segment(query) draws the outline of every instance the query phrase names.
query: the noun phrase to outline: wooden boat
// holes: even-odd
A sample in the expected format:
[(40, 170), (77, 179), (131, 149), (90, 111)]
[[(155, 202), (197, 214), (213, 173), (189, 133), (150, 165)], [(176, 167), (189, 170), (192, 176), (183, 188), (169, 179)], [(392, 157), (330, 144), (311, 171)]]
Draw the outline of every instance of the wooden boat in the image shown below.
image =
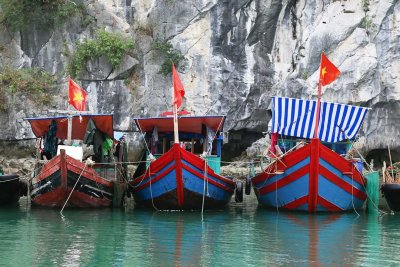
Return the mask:
[(399, 163), (394, 164), (388, 168), (387, 169), (384, 163), (383, 172), (383, 181), (384, 181), (381, 187), (381, 191), (389, 207), (392, 211), (399, 212), (400, 210), (400, 178)]
[[(114, 195), (115, 187), (119, 187), (123, 181), (124, 177), (121, 177), (123, 165), (114, 163), (112, 153), (108, 161), (104, 156), (102, 146), (103, 142), (106, 137), (113, 137), (113, 115), (75, 115), (70, 117), (65, 116), (38, 118), (27, 118), (36, 137), (48, 140), (52, 138), (64, 140), (68, 139), (68, 120), (71, 124), (71, 132), (70, 134), (72, 139), (81, 141), (85, 139), (90, 139), (90, 133), (92, 138), (95, 154), (95, 162), (89, 160), (83, 161), (82, 156), (82, 147), (58, 145), (58, 152), (51, 159), (38, 161), (35, 169), (30, 187), (30, 196), (33, 203), (41, 206), (52, 207), (77, 207), (81, 208), (92, 207), (108, 207), (112, 205), (114, 200), (114, 205), (119, 205), (122, 199), (122, 195)], [(51, 137), (49, 138), (50, 129), (53, 125), (56, 129)], [(89, 130), (89, 135), (85, 135)]]
[[(224, 116), (178, 116), (180, 143), (173, 143), (174, 124), (172, 117), (138, 118), (134, 120), (137, 126), (146, 136), (146, 142), (151, 144), (150, 150), (156, 159), (150, 163), (143, 163), (138, 168), (130, 185), (136, 204), (140, 206), (144, 206), (162, 210), (184, 210), (215, 209), (221, 208), (229, 202), (235, 190), (235, 183), (230, 179), (220, 175), (220, 169), (222, 137), (219, 133), (223, 131)], [(209, 133), (213, 131), (213, 138), (207, 138), (207, 127)], [(151, 156), (147, 151), (144, 159), (150, 160)], [(200, 157), (203, 152), (208, 152), (206, 156)]]
[(348, 149), (345, 144), (337, 143), (346, 139), (353, 140), (358, 132), (366, 113), (366, 108), (334, 103), (322, 102), (318, 138), (313, 138), (316, 101), (278, 97), (274, 97), (272, 101), (273, 106), (272, 123), (272, 132), (283, 135), (311, 140), (310, 142), (298, 142), (296, 147), (296, 140), (292, 140), (293, 147), (282, 155), (277, 155), (267, 167), (262, 172), (251, 179), (252, 184), (260, 205), (278, 209), (295, 210), (311, 212), (327, 211), (328, 212), (358, 209), (362, 207), (366, 198), (366, 180), (359, 168), (361, 164), (341, 154)]
[(5, 205), (18, 203), (20, 196), (24, 195), (26, 191), (25, 188), (24, 184), (20, 181), (19, 176), (20, 175), (14, 174), (10, 174), (6, 175), (0, 175), (0, 205)]

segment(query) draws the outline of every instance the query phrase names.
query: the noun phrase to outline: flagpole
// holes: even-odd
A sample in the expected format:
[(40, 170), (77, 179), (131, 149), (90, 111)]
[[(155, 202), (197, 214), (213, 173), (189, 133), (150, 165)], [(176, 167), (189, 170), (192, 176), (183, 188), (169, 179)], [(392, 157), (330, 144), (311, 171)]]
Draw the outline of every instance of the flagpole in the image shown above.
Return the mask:
[(174, 113), (173, 111), (174, 115), (174, 142), (175, 144), (179, 144), (179, 136), (178, 125), (177, 110), (177, 106), (178, 105), (174, 104), (174, 109), (173, 107)]
[(179, 132), (178, 125), (177, 110), (177, 106), (175, 102), (174, 92), (175, 88), (175, 83), (174, 78), (172, 79), (173, 85), (172, 97), (173, 109), (173, 114), (174, 132), (174, 142), (175, 144), (179, 144)]
[[(71, 117), (69, 101), (68, 100), (67, 107), (67, 145), (71, 145), (72, 143), (72, 117)], [(70, 77), (68, 77), (68, 87), (70, 83)], [(69, 98), (69, 95), (68, 96)]]
[(322, 90), (321, 79), (318, 84), (318, 95), (317, 104), (316, 117), (315, 121), (316, 121), (315, 125), (314, 134), (314, 138), (318, 138), (318, 129), (319, 125), (320, 109), (321, 100)]

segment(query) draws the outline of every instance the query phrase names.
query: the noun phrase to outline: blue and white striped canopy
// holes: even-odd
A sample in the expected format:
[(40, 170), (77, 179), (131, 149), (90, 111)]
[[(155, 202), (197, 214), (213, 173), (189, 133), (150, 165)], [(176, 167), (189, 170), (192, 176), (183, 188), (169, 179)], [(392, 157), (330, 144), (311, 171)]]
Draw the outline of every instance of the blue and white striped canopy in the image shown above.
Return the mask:
[[(311, 139), (314, 135), (317, 101), (313, 100), (307, 100), (279, 97), (273, 97), (272, 102), (272, 132), (277, 132), (283, 135)], [(354, 106), (335, 103), (321, 102), (321, 110), (319, 120), (318, 137), (321, 141), (334, 143), (347, 139), (354, 139), (360, 128), (367, 112), (368, 108)]]

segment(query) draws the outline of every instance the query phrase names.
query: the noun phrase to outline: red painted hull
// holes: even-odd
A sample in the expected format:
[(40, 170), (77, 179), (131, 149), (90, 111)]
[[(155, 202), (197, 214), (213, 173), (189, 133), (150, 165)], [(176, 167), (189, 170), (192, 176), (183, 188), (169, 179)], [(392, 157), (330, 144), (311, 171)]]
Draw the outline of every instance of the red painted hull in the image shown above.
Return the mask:
[(261, 205), (274, 208), (312, 212), (324, 211), (325, 212), (342, 211), (362, 208), (366, 198), (365, 188), (366, 186), (366, 180), (351, 161), (344, 158), (320, 143), (319, 139), (312, 139), (310, 144), (291, 152), (284, 156), (274, 164), (266, 168), (264, 172), (252, 178), (255, 193)]
[[(232, 180), (215, 173), (207, 164), (205, 160), (179, 147), (178, 143), (174, 145), (169, 151), (153, 162), (150, 165), (144, 174), (136, 178), (130, 183), (130, 187), (134, 196), (136, 204), (143, 206), (166, 210), (198, 210), (203, 208), (208, 209), (217, 209), (225, 206), (230, 200), (235, 188), (235, 184)], [(204, 189), (205, 185), (207, 188), (203, 199)]]
[[(47, 207), (55, 207), (62, 208), (66, 203), (66, 207), (88, 208), (91, 207), (108, 207), (112, 205), (113, 201), (113, 183), (101, 176), (91, 167), (69, 156), (62, 150), (60, 154), (45, 164), (37, 175), (32, 181), (31, 190), (31, 199), (34, 204)], [(75, 189), (71, 192), (75, 185)]]

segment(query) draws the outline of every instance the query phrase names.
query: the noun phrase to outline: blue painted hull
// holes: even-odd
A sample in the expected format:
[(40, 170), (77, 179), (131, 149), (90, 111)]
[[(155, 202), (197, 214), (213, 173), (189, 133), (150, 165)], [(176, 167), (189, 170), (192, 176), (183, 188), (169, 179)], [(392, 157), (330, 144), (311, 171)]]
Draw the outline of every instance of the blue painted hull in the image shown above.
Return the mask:
[(327, 212), (353, 210), (362, 208), (366, 198), (365, 188), (366, 182), (362, 175), (351, 161), (345, 159), (331, 150), (322, 145), (319, 140), (315, 139), (309, 144), (284, 156), (275, 163), (271, 165), (262, 173), (252, 178), (253, 187), (260, 205), (278, 209), (294, 210), (310, 212)]
[(219, 209), (226, 205), (230, 200), (234, 191), (235, 185), (233, 181), (217, 174), (211, 169), (207, 165), (204, 160), (180, 148), (179, 145), (175, 145), (168, 152), (150, 164), (145, 173), (139, 177), (135, 178), (131, 185), (132, 190), (136, 204), (163, 210), (197, 210), (203, 207), (207, 209)]

